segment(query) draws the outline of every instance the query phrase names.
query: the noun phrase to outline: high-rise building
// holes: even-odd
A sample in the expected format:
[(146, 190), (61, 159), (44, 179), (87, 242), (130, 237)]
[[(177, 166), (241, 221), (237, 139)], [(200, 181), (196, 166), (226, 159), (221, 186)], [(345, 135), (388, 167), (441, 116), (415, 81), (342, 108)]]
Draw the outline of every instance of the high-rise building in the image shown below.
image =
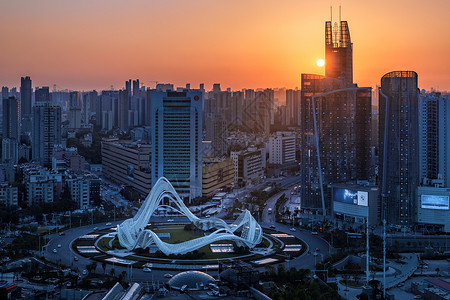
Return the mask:
[(342, 80), (346, 86), (353, 84), (353, 59), (352, 52), (353, 44), (351, 43), (350, 34), (347, 21), (340, 21), (333, 24), (328, 20), (325, 25), (325, 59), (326, 63), (325, 68), (325, 77), (338, 78)]
[(289, 89), (287, 90), (286, 91), (286, 125), (291, 126), (299, 126), (301, 122), (300, 113), (300, 109), (301, 91), (299, 90), (295, 90)]
[(43, 103), (47, 103), (51, 101), (50, 93), (49, 91), (49, 87), (40, 87), (42, 88), (36, 87), (35, 92), (35, 105), (39, 105)]
[(37, 106), (33, 107), (33, 116), (32, 147), (32, 159), (39, 162), (42, 166), (51, 167), (52, 163), (52, 156), (54, 145), (61, 144), (61, 107), (49, 105)]
[(70, 128), (72, 128), (76, 129), (81, 128), (81, 121), (82, 117), (81, 110), (81, 96), (80, 92), (70, 92), (69, 105), (70, 105), (69, 114), (69, 124)]
[(206, 122), (206, 140), (210, 140), (212, 143), (212, 156), (219, 157), (227, 153), (227, 146), (228, 128), (227, 123), (224, 118), (220, 115), (214, 115), (210, 114), (207, 118)]
[(20, 96), (21, 102), (21, 118), (22, 126), (21, 128), (22, 132), (27, 133), (31, 132), (32, 128), (32, 82), (29, 76), (21, 78)]
[(2, 89), (1, 95), (2, 99), (4, 99), (9, 97), (9, 88), (5, 86), (3, 86)]
[(418, 129), (419, 103), (418, 78), (417, 73), (410, 71), (395, 71), (385, 74), (381, 79), (381, 87), (379, 93), (379, 145), (380, 157), (379, 171), (381, 180), (382, 202), (382, 212), (388, 223), (409, 226), (414, 219), (416, 191), (419, 181), (419, 138)]
[(331, 190), (327, 187), (333, 183), (346, 183), (351, 181), (366, 180), (370, 178), (371, 136), (371, 88), (359, 88), (352, 81), (352, 47), (347, 22), (343, 20), (333, 26), (335, 30), (331, 31), (331, 22), (327, 21), (325, 25), (325, 41), (326, 55), (325, 76), (310, 74), (302, 74), (301, 81), (301, 142), (301, 167), (302, 203), (303, 207), (311, 210), (324, 209), (329, 210), (331, 206)]
[(125, 131), (129, 130), (129, 100), (128, 91), (126, 90), (122, 90), (120, 91), (119, 92), (119, 126), (120, 130)]
[(171, 182), (179, 194), (185, 197), (195, 198), (202, 195), (202, 93), (197, 91), (177, 92), (155, 92), (152, 93), (151, 101), (152, 109), (152, 162), (151, 166), (152, 184), (153, 186), (159, 178), (164, 176)]
[(132, 94), (134, 97), (138, 97), (140, 93), (140, 86), (139, 79), (135, 79), (137, 80), (133, 80), (133, 89)]
[(420, 93), (419, 126), (419, 138), (420, 140), (419, 163), (421, 183), (424, 185), (437, 184), (444, 187), (450, 187), (450, 122), (450, 100), (449, 95), (443, 95), (434, 91), (433, 93)]
[(2, 107), (3, 105), (2, 114), (2, 123), (3, 121), (2, 130), (2, 139), (15, 139), (18, 143), (20, 140), (20, 101), (14, 97), (10, 97), (2, 99)]

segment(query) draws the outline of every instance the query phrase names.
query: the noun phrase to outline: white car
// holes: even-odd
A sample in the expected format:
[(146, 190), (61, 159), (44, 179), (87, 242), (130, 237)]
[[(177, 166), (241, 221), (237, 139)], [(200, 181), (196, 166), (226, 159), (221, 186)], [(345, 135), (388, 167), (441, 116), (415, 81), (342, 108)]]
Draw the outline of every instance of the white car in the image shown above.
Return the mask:
[(60, 248), (63, 246), (60, 244), (58, 244), (57, 247)]
[(318, 232), (314, 231), (310, 233), (313, 235), (318, 235)]
[(55, 249), (53, 249), (53, 253), (57, 253), (57, 250)]
[(109, 222), (105, 224), (107, 226), (111, 226), (113, 224)]
[(174, 219), (169, 219), (166, 221), (170, 222), (174, 222)]
[(174, 275), (168, 273), (163, 276), (166, 278), (172, 278), (173, 276)]
[(145, 268), (144, 267), (143, 272), (151, 272), (151, 269), (149, 268)]
[(82, 271), (82, 275), (87, 275), (87, 270), (86, 269)]
[(290, 231), (295, 232), (296, 230), (296, 228), (291, 228)]

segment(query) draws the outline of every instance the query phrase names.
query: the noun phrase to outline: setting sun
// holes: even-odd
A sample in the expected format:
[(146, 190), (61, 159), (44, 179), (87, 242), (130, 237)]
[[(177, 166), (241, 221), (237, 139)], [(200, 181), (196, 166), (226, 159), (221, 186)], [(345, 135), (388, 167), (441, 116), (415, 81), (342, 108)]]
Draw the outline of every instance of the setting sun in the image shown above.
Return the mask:
[(316, 66), (322, 67), (326, 64), (325, 63), (324, 59), (318, 59), (316, 63), (318, 65)]

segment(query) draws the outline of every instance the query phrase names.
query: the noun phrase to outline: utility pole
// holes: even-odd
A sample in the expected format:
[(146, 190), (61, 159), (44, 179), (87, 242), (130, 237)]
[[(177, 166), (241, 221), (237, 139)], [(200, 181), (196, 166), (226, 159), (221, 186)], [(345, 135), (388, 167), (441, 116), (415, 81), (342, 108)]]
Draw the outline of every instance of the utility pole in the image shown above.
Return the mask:
[(368, 218), (367, 216), (366, 223), (366, 284), (368, 287), (369, 281), (369, 274), (370, 276), (369, 269), (369, 225)]
[(385, 299), (386, 295), (386, 221), (387, 220), (383, 219), (383, 299)]

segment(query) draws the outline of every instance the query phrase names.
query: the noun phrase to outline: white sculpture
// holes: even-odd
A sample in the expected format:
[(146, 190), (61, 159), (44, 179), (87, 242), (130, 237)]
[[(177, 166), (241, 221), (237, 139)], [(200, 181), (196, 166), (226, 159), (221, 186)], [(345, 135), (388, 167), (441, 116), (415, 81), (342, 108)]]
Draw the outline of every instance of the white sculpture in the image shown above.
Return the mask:
[[(176, 254), (184, 254), (195, 250), (216, 241), (223, 240), (232, 240), (239, 246), (246, 245), (251, 249), (261, 242), (262, 238), (262, 231), (261, 227), (252, 216), (248, 210), (245, 210), (233, 223), (229, 225), (221, 219), (217, 218), (201, 219), (195, 216), (184, 204), (169, 181), (165, 178), (161, 177), (154, 186), (136, 215), (132, 218), (126, 220), (121, 224), (117, 226), (117, 234), (120, 244), (129, 250), (137, 248), (145, 248), (154, 243), (165, 255)], [(197, 227), (203, 230), (207, 230), (215, 228), (216, 230), (209, 235), (188, 241), (176, 244), (171, 244), (163, 242), (154, 232), (145, 228), (149, 221), (153, 213), (161, 204), (164, 198), (167, 199), (178, 207), (180, 213), (184, 214)]]

